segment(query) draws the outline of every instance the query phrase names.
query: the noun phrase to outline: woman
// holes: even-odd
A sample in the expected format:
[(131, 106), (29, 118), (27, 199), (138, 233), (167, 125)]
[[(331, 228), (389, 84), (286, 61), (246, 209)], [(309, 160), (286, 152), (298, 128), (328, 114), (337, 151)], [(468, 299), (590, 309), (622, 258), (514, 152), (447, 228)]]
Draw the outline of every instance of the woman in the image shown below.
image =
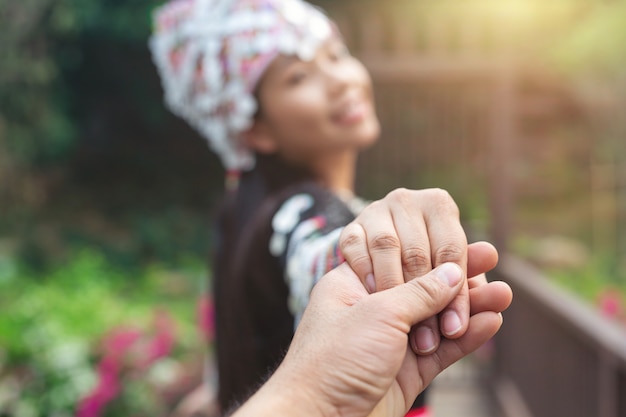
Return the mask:
[[(150, 45), (163, 82), (167, 105), (199, 131), (221, 159), (227, 171), (227, 193), (218, 221), (218, 242), (215, 261), (216, 338), (220, 405), (223, 411), (244, 400), (276, 366), (287, 349), (314, 285), (322, 275), (346, 260), (370, 292), (385, 289), (418, 276), (447, 261), (456, 262), (466, 271), (467, 243), (454, 202), (446, 193), (436, 189), (419, 192), (398, 189), (371, 206), (354, 195), (354, 178), (358, 153), (377, 141), (380, 130), (373, 99), (371, 78), (361, 63), (350, 55), (336, 27), (320, 10), (300, 0), (176, 0), (163, 6), (156, 14), (156, 27)], [(469, 319), (467, 287), (443, 313), (419, 325), (411, 336), (411, 347), (422, 355), (434, 352), (442, 335), (453, 339), (465, 333)], [(421, 399), (412, 415), (427, 415)]]

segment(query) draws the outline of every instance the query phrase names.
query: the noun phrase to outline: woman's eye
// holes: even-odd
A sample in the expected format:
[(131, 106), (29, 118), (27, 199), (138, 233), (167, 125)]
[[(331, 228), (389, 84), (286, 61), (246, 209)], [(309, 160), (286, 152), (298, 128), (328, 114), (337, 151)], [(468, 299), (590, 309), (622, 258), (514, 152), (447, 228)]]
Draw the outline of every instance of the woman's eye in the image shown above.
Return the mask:
[(350, 53), (348, 49), (345, 45), (340, 45), (331, 50), (330, 57), (333, 60), (339, 60), (346, 57), (350, 56)]
[(287, 78), (287, 84), (291, 86), (294, 86), (300, 84), (307, 77), (307, 73), (304, 71), (295, 71), (291, 73), (290, 73)]

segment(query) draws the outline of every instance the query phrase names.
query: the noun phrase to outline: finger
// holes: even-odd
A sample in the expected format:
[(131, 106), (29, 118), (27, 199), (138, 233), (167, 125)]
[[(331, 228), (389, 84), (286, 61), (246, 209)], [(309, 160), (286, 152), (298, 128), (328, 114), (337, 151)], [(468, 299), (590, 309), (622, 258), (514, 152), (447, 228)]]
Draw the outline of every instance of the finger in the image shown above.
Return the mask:
[(466, 283), (461, 288), (459, 292), (456, 296), (440, 315), (439, 322), (441, 332), (446, 338), (453, 339), (462, 336), (465, 332), (469, 323), (469, 314), (470, 310), (469, 295), (469, 289)]
[(439, 349), (429, 356), (419, 356), (417, 359), (418, 363), (418, 367), (424, 386), (428, 384), (440, 373), (450, 365), (471, 353), (481, 346), (495, 335), (502, 325), (502, 315), (494, 312), (483, 312), (471, 317), (467, 332), (461, 338), (454, 340), (442, 340)]
[[(428, 223), (428, 233), (423, 235), (430, 239), (430, 243), (422, 244), (422, 247), (429, 245), (432, 251), (431, 255), (433, 260), (429, 265), (424, 265), (423, 260), (421, 267), (435, 266), (448, 261), (456, 263), (464, 269), (467, 265), (467, 243), (465, 234), (459, 222), (458, 208), (448, 193), (442, 190), (426, 190), (429, 194), (430, 201), (436, 204), (437, 210), (433, 213), (427, 211), (424, 215)], [(456, 297), (460, 301), (453, 303), (439, 321), (437, 317), (432, 318), (417, 326), (410, 334), (411, 347), (415, 353), (424, 355), (432, 353), (438, 347), (440, 340), (440, 334), (451, 336), (462, 331), (466, 323), (460, 318), (469, 315), (466, 289)], [(478, 260), (482, 261), (483, 255), (487, 250), (479, 247)], [(401, 235), (401, 240), (403, 244), (403, 256), (405, 252), (405, 241), (410, 240)], [(397, 230), (406, 230), (406, 227), (396, 227)], [(410, 216), (393, 216), (402, 218)], [(419, 254), (419, 250), (415, 251)]]
[(468, 279), (491, 270), (497, 265), (498, 259), (498, 252), (494, 246), (487, 242), (475, 242), (468, 245), (468, 254), (467, 273)]
[(467, 239), (460, 221), (459, 209), (449, 193), (444, 190), (436, 189), (428, 190), (431, 204), (434, 208), (424, 213), (425, 220), (431, 249), (432, 266), (435, 267), (447, 262), (453, 262), (460, 266), (464, 272), (466, 272), (467, 262)]
[(410, 332), (410, 327), (427, 319), (440, 312), (452, 299), (459, 292), (463, 279), (463, 272), (456, 264), (446, 263), (419, 279), (415, 279), (403, 284), (379, 293), (373, 294), (370, 298), (374, 300), (380, 299), (392, 306), (397, 318), (406, 326), (406, 334)]
[[(431, 200), (437, 209), (427, 213), (425, 217), (430, 243), (433, 268), (447, 262), (453, 262), (460, 266), (465, 274), (467, 273), (468, 248), (466, 235), (460, 223), (458, 207), (450, 195), (445, 190), (431, 190)], [(469, 319), (469, 292), (466, 284), (451, 303), (442, 313), (439, 319), (440, 331), (446, 337), (450, 338), (459, 337), (466, 331)]]
[[(489, 242), (475, 242), (467, 246), (468, 258), (467, 264), (468, 278), (468, 289), (472, 289), (488, 283), (484, 273), (494, 268), (497, 264), (498, 258), (497, 250)], [(442, 314), (440, 319), (441, 331), (446, 337), (452, 338), (458, 337), (463, 334), (465, 325), (463, 318), (467, 317), (467, 313), (471, 315), (471, 304), (468, 299), (469, 293), (464, 288), (452, 303)]]
[[(477, 286), (488, 283), (483, 273), (493, 268), (497, 263), (498, 257), (497, 252), (494, 246), (487, 242), (476, 242), (468, 245), (468, 276), (474, 277), (468, 280), (470, 289)], [(438, 348), (440, 340), (439, 322), (436, 316), (420, 324), (413, 328), (409, 337), (411, 347), (415, 354), (426, 355), (431, 353)], [(486, 311), (491, 309), (480, 306), (480, 307), (473, 310), (474, 304), (470, 302), (470, 315), (480, 311)], [(495, 309), (506, 305), (506, 301), (495, 304), (491, 311), (502, 311), (505, 307), (500, 310)], [(480, 298), (481, 302), (495, 301), (498, 299), (490, 300), (488, 298), (491, 292)], [(476, 280), (483, 280), (478, 283)], [(480, 273), (477, 277), (473, 276)]]
[(359, 223), (353, 222), (344, 227), (339, 239), (339, 247), (343, 256), (348, 264), (359, 278), (359, 279), (368, 290), (371, 293), (376, 291), (376, 287), (373, 274), (373, 269), (372, 264), (368, 250), (365, 231)]
[(440, 337), (438, 317), (435, 315), (414, 326), (411, 330), (409, 337), (410, 346), (414, 353), (422, 355), (428, 355), (435, 351), (439, 346), (441, 335)]
[(481, 273), (471, 278), (468, 278), (468, 287), (470, 290), (484, 285), (488, 283), (485, 273)]
[(400, 251), (401, 247), (400, 241), (387, 205), (382, 201), (372, 203), (368, 208), (369, 215), (362, 218), (362, 226), (366, 233), (367, 245), (373, 268), (373, 273), (375, 281), (376, 291), (387, 289), (395, 286), (404, 283)]
[(347, 263), (343, 263), (323, 276), (313, 288), (311, 292), (309, 303), (305, 311), (312, 308), (308, 307), (314, 304), (324, 311), (329, 312), (347, 305), (352, 306), (360, 300), (367, 297), (368, 293), (359, 278)]
[(501, 312), (510, 306), (512, 299), (512, 291), (507, 283), (500, 281), (495, 281), (470, 290), (470, 315), (474, 315), (484, 311)]
[(427, 228), (424, 218), (424, 214), (420, 211), (413, 210), (415, 205), (409, 204), (395, 204), (391, 206), (391, 214), (393, 219), (394, 225), (401, 243), (401, 257), (402, 269), (405, 282), (424, 275), (432, 270), (431, 251)]

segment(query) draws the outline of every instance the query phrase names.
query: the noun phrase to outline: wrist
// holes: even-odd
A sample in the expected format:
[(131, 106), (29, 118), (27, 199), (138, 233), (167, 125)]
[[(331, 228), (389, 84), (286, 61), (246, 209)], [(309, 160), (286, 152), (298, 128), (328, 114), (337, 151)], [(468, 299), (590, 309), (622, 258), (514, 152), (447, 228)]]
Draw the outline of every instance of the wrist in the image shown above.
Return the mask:
[(331, 415), (322, 395), (315, 389), (318, 382), (310, 375), (280, 366), (267, 382), (247, 401), (234, 413), (232, 417), (243, 417), (252, 416), (256, 417), (275, 416), (323, 417)]

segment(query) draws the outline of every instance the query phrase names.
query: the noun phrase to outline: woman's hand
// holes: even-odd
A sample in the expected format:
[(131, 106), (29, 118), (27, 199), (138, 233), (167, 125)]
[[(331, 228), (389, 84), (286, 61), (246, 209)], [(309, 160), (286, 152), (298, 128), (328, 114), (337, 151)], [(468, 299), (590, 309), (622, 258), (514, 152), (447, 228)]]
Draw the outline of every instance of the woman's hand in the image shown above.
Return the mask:
[[(468, 247), (466, 235), (460, 222), (458, 206), (446, 191), (439, 189), (416, 190), (398, 189), (391, 192), (384, 198), (367, 206), (356, 219), (345, 227), (340, 238), (339, 246), (347, 262), (370, 292), (388, 289), (425, 274), (443, 263), (450, 262), (457, 264), (463, 270), (463, 279), (479, 274), (487, 270), (468, 271)], [(470, 307), (468, 286), (464, 284), (455, 299), (437, 316), (430, 317), (416, 327), (412, 336), (412, 346), (416, 353), (429, 354), (439, 346), (441, 334), (450, 340), (462, 336), (468, 328)], [(497, 261), (497, 254), (494, 248), (493, 255), (491, 269)]]

